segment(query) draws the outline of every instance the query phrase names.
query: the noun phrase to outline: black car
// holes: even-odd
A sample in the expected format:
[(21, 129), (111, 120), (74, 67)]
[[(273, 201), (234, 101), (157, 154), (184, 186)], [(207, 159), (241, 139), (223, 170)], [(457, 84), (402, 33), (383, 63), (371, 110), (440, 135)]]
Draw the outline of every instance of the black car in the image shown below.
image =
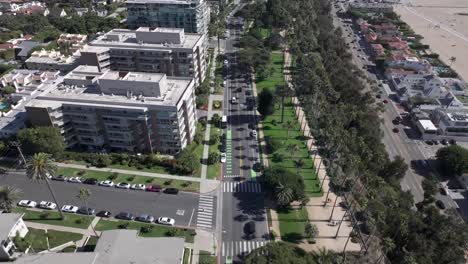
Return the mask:
[(431, 145), (435, 144), (430, 140), (428, 140), (427, 139), (426, 144)]
[(445, 205), (441, 200), (437, 200), (435, 203), (437, 207), (443, 210), (447, 207)]
[(96, 185), (98, 182), (98, 180), (94, 178), (89, 178), (85, 179), (82, 183), (92, 185)]
[(106, 211), (101, 211), (97, 213), (96, 216), (107, 218), (111, 217), (112, 214), (110, 212)]
[(59, 176), (54, 176), (50, 179), (57, 181), (66, 181), (67, 178), (66, 177), (62, 175), (57, 175)]
[(256, 228), (255, 223), (254, 221), (251, 221), (247, 222), (244, 226), (244, 232), (247, 236), (251, 237), (249, 236), (254, 236), (256, 232)]
[(435, 144), (433, 145), (438, 145), (439, 144), (437, 140), (433, 140), (431, 141)]
[(262, 169), (262, 164), (261, 166), (260, 162), (256, 162), (253, 166), (253, 170), (257, 172), (261, 171)]
[(454, 145), (458, 144), (456, 142), (456, 140), (452, 139), (451, 139), (449, 140), (449, 144)]
[(94, 215), (95, 211), (95, 209), (88, 207), (80, 207), (78, 211), (76, 211), (80, 214), (89, 215)]
[(178, 194), (179, 190), (176, 188), (166, 188), (164, 191), (164, 193), (171, 194)]
[(133, 220), (136, 218), (133, 215), (133, 214), (125, 212), (121, 212), (115, 216), (116, 219), (127, 220)]
[(443, 145), (447, 145), (448, 143), (449, 142), (445, 139), (444, 139), (439, 142)]

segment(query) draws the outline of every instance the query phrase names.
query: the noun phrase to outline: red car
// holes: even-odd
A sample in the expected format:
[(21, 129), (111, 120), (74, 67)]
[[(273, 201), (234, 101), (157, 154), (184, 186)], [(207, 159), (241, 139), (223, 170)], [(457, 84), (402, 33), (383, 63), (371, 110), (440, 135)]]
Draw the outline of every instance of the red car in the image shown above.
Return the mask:
[(388, 102), (389, 101), (385, 99), (384, 101), (383, 99), (383, 103), (387, 104)]
[(146, 190), (152, 192), (160, 192), (162, 191), (162, 187), (158, 185), (152, 185), (148, 186)]

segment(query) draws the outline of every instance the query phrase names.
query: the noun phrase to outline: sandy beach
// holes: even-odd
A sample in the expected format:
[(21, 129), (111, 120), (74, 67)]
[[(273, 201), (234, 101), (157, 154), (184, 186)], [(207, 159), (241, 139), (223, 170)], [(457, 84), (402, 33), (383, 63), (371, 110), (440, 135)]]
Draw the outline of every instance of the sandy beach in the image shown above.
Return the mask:
[(468, 0), (412, 0), (396, 7), (395, 11), (400, 15), (402, 20), (409, 24), (416, 33), (424, 37), (422, 42), (429, 45), (432, 51), (439, 54), (441, 60), (450, 65), (449, 58), (453, 56), (457, 60), (452, 64), (452, 68), (461, 75), (464, 80), (468, 80), (468, 61), (465, 59), (468, 55)]

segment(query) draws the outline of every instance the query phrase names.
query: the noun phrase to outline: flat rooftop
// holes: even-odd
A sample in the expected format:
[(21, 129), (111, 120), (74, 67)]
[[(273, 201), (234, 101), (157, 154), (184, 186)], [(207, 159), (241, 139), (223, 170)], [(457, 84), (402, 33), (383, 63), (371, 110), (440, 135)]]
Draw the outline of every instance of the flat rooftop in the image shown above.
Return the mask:
[(200, 3), (204, 1), (202, 0), (126, 0), (126, 3), (129, 4), (137, 3), (142, 4), (160, 3), (171, 4), (185, 4), (196, 3)]
[(103, 74), (99, 79), (116, 80), (128, 81), (141, 82), (158, 82), (158, 83), (162, 80), (165, 75), (166, 74), (156, 73), (134, 72), (125, 72), (123, 76), (119, 71), (108, 71)]

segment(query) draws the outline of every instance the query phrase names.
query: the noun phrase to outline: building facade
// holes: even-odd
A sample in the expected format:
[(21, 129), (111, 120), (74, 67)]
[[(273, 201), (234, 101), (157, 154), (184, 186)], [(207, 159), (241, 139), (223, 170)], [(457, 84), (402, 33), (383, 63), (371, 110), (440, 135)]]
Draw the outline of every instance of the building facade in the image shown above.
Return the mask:
[(14, 255), (16, 248), (13, 240), (17, 236), (24, 238), (29, 231), (22, 218), (24, 214), (12, 213), (0, 213), (0, 261), (6, 261), (12, 259)]
[(48, 87), (44, 88), (44, 92), (26, 105), (27, 117), (33, 126), (54, 126), (60, 128), (61, 132), (68, 147), (75, 147), (95, 151), (104, 149), (114, 151), (175, 154), (191, 143), (195, 134), (196, 124), (196, 116), (194, 82), (192, 78), (169, 77), (164, 74), (135, 72), (99, 71), (97, 67), (91, 66), (80, 66)]
[(206, 36), (199, 34), (185, 34), (184, 29), (155, 28), (157, 29), (143, 28), (138, 28), (137, 30), (115, 29), (97, 38), (81, 50), (80, 65), (87, 65), (98, 66), (99, 70), (104, 71), (108, 69), (119, 71), (133, 71), (142, 72), (163, 73), (169, 76), (188, 77), (195, 79), (195, 85), (199, 85), (204, 79), (207, 66), (207, 45)]
[(43, 50), (38, 51), (34, 51), (31, 55), (25, 62), (27, 68), (32, 70), (51, 71), (59, 71), (64, 73), (68, 72), (77, 66), (77, 57), (73, 56), (69, 56), (63, 55), (60, 52), (52, 50), (52, 51)]
[(210, 10), (207, 4), (204, 0), (127, 0), (126, 5), (128, 14), (127, 23), (129, 28), (148, 27), (182, 28), (189, 33), (207, 34), (210, 20)]

